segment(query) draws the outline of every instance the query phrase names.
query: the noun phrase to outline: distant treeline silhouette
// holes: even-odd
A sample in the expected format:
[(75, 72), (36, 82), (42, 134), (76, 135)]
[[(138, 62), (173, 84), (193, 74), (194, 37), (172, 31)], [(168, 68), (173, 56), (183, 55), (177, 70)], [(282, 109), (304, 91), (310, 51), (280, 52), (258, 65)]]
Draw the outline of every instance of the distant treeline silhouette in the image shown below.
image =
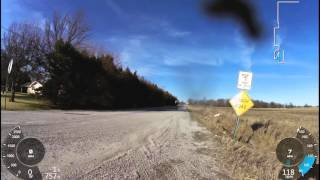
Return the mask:
[(53, 52), (48, 55), (48, 72), (50, 75), (43, 88), (43, 94), (47, 97), (56, 105), (61, 108), (101, 109), (131, 108), (165, 106), (176, 105), (177, 98), (155, 85), (138, 76), (136, 72), (131, 72), (129, 68), (123, 69), (122, 67), (115, 65), (114, 58), (110, 55), (101, 55), (97, 57), (89, 54), (85, 51), (80, 51), (72, 46), (70, 43), (66, 43), (62, 41), (57, 41)]
[[(189, 99), (188, 102), (189, 104), (194, 105), (205, 105), (219, 107), (231, 107), (230, 102), (229, 104), (229, 99), (211, 99), (207, 100), (205, 99), (201, 100), (197, 100)], [(254, 104), (254, 108), (291, 108), (300, 107), (302, 106), (297, 106), (292, 104), (292, 103), (287, 104), (283, 104), (274, 102), (267, 102), (259, 100), (252, 100)], [(312, 107), (311, 105), (307, 105), (307, 104), (302, 107)]]

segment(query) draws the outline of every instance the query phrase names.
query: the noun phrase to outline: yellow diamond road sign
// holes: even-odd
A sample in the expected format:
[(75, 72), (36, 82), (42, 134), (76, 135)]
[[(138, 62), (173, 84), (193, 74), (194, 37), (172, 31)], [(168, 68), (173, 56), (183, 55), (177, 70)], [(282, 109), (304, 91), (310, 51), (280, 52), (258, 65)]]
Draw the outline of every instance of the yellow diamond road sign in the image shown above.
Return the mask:
[(236, 95), (231, 99), (230, 98), (229, 102), (235, 111), (236, 115), (239, 116), (240, 116), (246, 112), (255, 105), (253, 103), (251, 100), (246, 91), (242, 91)]

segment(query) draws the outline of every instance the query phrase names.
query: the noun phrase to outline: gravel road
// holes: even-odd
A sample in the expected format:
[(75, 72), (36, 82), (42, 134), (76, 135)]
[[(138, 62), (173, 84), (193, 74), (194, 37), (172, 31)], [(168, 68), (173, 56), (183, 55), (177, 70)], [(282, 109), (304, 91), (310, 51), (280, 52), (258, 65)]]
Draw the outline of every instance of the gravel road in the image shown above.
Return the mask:
[[(211, 138), (212, 134), (203, 127), (200, 127), (196, 122), (191, 120), (188, 112), (183, 110), (154, 111), (156, 110), (140, 111), (72, 111), (52, 110), (48, 111), (1, 111), (1, 141), (3, 141), (10, 129), (20, 125), (25, 136), (35, 137), (42, 141), (46, 150), (45, 158), (38, 165), (41, 173), (50, 172), (54, 166), (60, 169), (60, 179), (82, 179), (86, 180), (91, 179), (230, 179), (223, 170), (218, 168), (218, 165), (213, 158), (201, 153), (201, 149), (207, 149), (213, 151), (217, 148), (219, 148)], [(16, 179), (1, 165), (1, 179)]]

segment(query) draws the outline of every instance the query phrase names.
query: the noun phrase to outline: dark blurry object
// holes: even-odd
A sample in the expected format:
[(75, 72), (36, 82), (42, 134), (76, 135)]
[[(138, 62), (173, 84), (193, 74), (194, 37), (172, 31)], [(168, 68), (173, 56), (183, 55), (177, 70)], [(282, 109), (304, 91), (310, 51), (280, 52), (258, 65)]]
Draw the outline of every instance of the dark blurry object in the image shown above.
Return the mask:
[(211, 16), (224, 16), (229, 15), (234, 17), (238, 19), (244, 26), (249, 34), (252, 38), (259, 38), (261, 35), (261, 30), (260, 25), (257, 20), (253, 9), (249, 2), (242, 0), (205, 0), (204, 5), (204, 9), (207, 14)]
[(265, 126), (264, 125), (264, 124), (260, 122), (255, 122), (255, 123), (251, 125), (252, 130), (255, 131)]

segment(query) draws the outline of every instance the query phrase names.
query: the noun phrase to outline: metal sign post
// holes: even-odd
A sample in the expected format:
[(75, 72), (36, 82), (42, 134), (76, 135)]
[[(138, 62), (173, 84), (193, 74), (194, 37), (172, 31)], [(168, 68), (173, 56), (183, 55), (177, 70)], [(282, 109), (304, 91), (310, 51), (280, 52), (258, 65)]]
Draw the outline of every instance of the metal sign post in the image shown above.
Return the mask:
[(236, 132), (239, 126), (240, 122), (240, 121), (239, 117), (246, 112), (251, 108), (252, 108), (254, 104), (253, 103), (247, 93), (247, 91), (242, 91), (236, 95), (231, 99), (230, 98), (229, 102), (234, 110), (237, 116), (236, 123), (236, 125), (233, 132), (233, 136), (234, 140), (236, 136)]
[(5, 85), (5, 91), (4, 95), (5, 97), (4, 110), (6, 110), (6, 102), (7, 90), (7, 86), (8, 76), (7, 74)]
[(240, 122), (240, 116), (246, 112), (251, 108), (254, 106), (254, 105), (249, 96), (247, 90), (251, 90), (252, 74), (253, 76), (252, 72), (246, 72), (240, 71), (239, 74), (238, 80), (238, 84), (237, 86), (241, 91), (232, 98), (229, 101), (236, 114), (237, 118), (236, 119), (236, 123), (235, 127), (233, 131), (233, 139), (235, 139), (237, 130), (239, 128)]
[(6, 79), (5, 88), (5, 101), (4, 110), (6, 110), (6, 104), (7, 90), (7, 86), (8, 78), (11, 72), (13, 63), (13, 59), (11, 59), (8, 66), (8, 71)]
[(236, 125), (233, 132), (233, 139), (237, 138), (236, 137), (236, 132), (239, 126), (240, 122), (239, 116), (237, 116), (236, 123)]

